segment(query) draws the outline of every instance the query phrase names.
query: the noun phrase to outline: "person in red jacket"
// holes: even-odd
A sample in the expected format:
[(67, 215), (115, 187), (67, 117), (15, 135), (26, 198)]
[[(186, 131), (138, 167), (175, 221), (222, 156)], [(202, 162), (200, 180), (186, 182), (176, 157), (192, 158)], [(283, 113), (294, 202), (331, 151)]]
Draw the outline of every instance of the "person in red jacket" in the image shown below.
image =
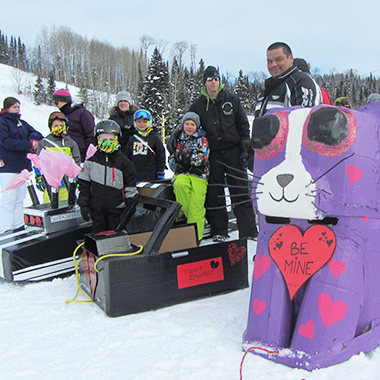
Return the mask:
[[(307, 74), (314, 80), (310, 72), (309, 66), (304, 59), (300, 58), (294, 58), (294, 65), (296, 65), (301, 71), (306, 73)], [(330, 94), (321, 87), (319, 86), (321, 92), (322, 98), (322, 104), (334, 105), (333, 104)]]
[(93, 115), (81, 104), (72, 105), (72, 99), (68, 90), (60, 89), (53, 93), (53, 100), (55, 105), (68, 119), (70, 127), (68, 130), (68, 134), (77, 144), (79, 148), (81, 157), (81, 163), (85, 161), (87, 149), (90, 144), (95, 144), (94, 139), (94, 131), (95, 123)]

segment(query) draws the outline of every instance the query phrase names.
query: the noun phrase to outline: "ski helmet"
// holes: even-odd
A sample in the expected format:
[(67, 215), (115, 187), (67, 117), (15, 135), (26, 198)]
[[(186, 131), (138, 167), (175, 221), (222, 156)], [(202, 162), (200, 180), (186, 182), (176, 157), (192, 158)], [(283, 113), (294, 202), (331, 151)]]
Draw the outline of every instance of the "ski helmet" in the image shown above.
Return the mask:
[(152, 121), (152, 117), (151, 113), (147, 110), (143, 109), (140, 109), (134, 113), (134, 120), (141, 119), (147, 120), (147, 125), (149, 128)]
[(120, 128), (118, 124), (115, 121), (111, 120), (102, 120), (96, 124), (94, 132), (96, 140), (98, 140), (98, 136), (103, 133), (113, 133), (119, 140), (120, 134)]
[(52, 124), (54, 120), (60, 120), (66, 123), (66, 127), (68, 130), (68, 125), (69, 123), (67, 118), (62, 112), (56, 111), (54, 112), (53, 112), (49, 115), (48, 124), (50, 131), (52, 128)]

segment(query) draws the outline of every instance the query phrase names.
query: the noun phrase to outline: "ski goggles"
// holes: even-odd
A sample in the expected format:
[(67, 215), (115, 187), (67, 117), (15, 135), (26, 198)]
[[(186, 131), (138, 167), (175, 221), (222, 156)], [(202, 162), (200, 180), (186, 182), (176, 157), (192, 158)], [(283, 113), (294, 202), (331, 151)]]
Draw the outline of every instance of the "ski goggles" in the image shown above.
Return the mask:
[(152, 118), (151, 113), (149, 111), (145, 110), (139, 110), (135, 112), (134, 116), (134, 120), (142, 118), (147, 120), (151, 120)]
[(207, 76), (206, 81), (212, 82), (211, 81), (215, 80), (216, 81), (220, 81), (220, 78), (216, 76), (211, 76), (213, 77), (208, 77)]
[(49, 125), (51, 126), (54, 120), (59, 120), (65, 122), (66, 124), (68, 123), (68, 119), (67, 118), (63, 113), (59, 112), (54, 112), (56, 113), (52, 113), (49, 118)]

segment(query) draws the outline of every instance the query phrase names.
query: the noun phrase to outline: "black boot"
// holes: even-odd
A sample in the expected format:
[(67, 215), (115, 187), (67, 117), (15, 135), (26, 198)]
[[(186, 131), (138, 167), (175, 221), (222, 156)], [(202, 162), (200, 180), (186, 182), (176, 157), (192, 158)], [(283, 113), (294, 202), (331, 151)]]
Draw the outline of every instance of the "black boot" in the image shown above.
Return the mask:
[(51, 206), (52, 209), (58, 209), (58, 189), (52, 188)]
[(76, 200), (76, 190), (77, 186), (76, 182), (70, 182), (69, 188), (68, 203), (69, 209), (73, 208), (75, 206)]

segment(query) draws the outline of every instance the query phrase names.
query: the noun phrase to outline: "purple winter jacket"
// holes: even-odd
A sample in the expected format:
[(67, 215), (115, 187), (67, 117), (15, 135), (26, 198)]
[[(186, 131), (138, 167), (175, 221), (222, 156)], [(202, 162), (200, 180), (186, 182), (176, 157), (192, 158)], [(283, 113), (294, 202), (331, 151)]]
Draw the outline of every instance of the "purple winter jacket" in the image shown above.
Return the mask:
[(87, 148), (91, 143), (95, 145), (94, 135), (95, 121), (93, 115), (81, 104), (76, 105), (72, 106), (72, 105), (68, 103), (59, 109), (61, 112), (65, 114), (68, 119), (68, 133), (71, 138), (76, 142), (79, 148), (81, 157), (81, 162), (85, 162)]

